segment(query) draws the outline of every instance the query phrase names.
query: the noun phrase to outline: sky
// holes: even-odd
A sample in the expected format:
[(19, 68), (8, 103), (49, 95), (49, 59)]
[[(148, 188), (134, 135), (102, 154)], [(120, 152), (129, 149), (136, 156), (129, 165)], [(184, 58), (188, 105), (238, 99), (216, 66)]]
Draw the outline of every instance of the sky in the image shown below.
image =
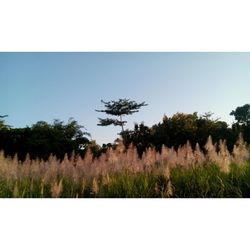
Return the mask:
[(132, 129), (135, 123), (144, 122), (148, 127), (161, 122), (164, 115), (171, 116), (177, 112), (190, 113), (196, 112), (203, 114), (210, 111), (214, 113), (214, 118), (219, 118), (231, 125), (234, 118), (228, 114), (237, 107), (250, 102), (250, 53), (237, 53), (225, 52), (221, 53), (185, 52), (130, 52), (88, 52), (43, 52), (39, 53), (31, 52), (1, 52), (0, 57), (0, 115), (9, 115), (5, 120), (6, 124), (16, 127), (23, 127), (30, 126), (38, 121), (45, 121), (53, 124), (53, 119), (60, 119), (66, 123), (71, 116), (85, 127), (92, 137), (98, 144), (113, 142), (118, 136), (121, 128), (112, 126), (106, 127), (97, 126), (98, 117), (107, 118), (105, 113), (96, 113), (95, 109), (103, 109), (104, 107), (100, 100), (108, 101), (126, 98), (140, 102), (144, 101), (149, 105), (141, 108), (139, 112), (125, 118), (128, 122), (125, 128)]

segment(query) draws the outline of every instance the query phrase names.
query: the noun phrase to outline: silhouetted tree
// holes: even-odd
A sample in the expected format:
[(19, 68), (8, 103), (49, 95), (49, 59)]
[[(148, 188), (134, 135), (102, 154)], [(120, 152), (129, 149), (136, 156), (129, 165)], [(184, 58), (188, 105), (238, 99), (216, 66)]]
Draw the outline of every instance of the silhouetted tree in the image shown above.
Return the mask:
[(79, 144), (83, 144), (87, 146), (90, 141), (88, 140), (89, 133), (82, 131), (83, 126), (79, 125), (76, 121), (71, 118), (66, 125), (59, 120), (55, 120), (53, 124), (49, 124), (44, 121), (40, 121), (30, 127), (22, 128), (18, 128), (6, 130), (0, 130), (0, 149), (4, 149), (6, 154), (12, 156), (17, 152), (20, 160), (23, 160), (28, 152), (32, 158), (37, 158), (48, 159), (50, 154), (56, 155), (59, 159), (63, 158), (65, 153), (71, 154), (73, 150), (74, 152), (82, 154), (83, 152), (78, 149)]
[(228, 127), (227, 123), (219, 120), (220, 119), (212, 119), (212, 113), (205, 113), (204, 115), (198, 116), (196, 112), (192, 114), (177, 113), (171, 117), (164, 116), (162, 122), (152, 126), (151, 128), (147, 127), (143, 124), (139, 125), (135, 124), (134, 130), (125, 130), (122, 135), (123, 139), (127, 146), (131, 143), (135, 144), (138, 150), (138, 153), (141, 155), (146, 148), (154, 146), (157, 151), (161, 151), (162, 146), (163, 144), (169, 147), (173, 146), (177, 149), (181, 145), (185, 144), (188, 139), (194, 148), (197, 141), (200, 145), (202, 149), (205, 144), (209, 135), (213, 136), (212, 137), (214, 142), (219, 142), (220, 139), (226, 139), (229, 149), (232, 150), (233, 146), (237, 139), (239, 135), (235, 131)]
[(246, 126), (250, 124), (250, 104), (245, 104), (245, 105), (238, 107), (229, 114), (232, 115), (233, 115), (238, 124), (242, 125), (246, 125)]
[(232, 115), (236, 118), (235, 119), (237, 122), (233, 124), (232, 128), (235, 134), (237, 134), (241, 133), (247, 143), (250, 143), (250, 104), (246, 104), (238, 107), (229, 114)]
[(125, 130), (122, 134), (123, 143), (124, 143), (127, 148), (131, 143), (136, 147), (139, 155), (140, 157), (147, 148), (152, 146), (152, 140), (151, 129), (148, 127), (143, 124), (145, 123), (140, 123), (142, 124), (135, 124), (134, 126), (134, 130)]
[(136, 112), (138, 112), (140, 108), (148, 105), (144, 102), (140, 103), (136, 103), (135, 101), (131, 101), (128, 99), (119, 99), (118, 101), (114, 101), (106, 102), (102, 100), (101, 101), (104, 105), (106, 109), (102, 110), (95, 110), (98, 112), (103, 112), (107, 114), (108, 115), (117, 116), (121, 119), (120, 120), (111, 118), (102, 119), (104, 118), (99, 118), (99, 122), (98, 126), (107, 126), (112, 125), (117, 126), (121, 126), (122, 130), (123, 133), (124, 131), (124, 126), (127, 121), (123, 121), (122, 117), (126, 115), (131, 115)]

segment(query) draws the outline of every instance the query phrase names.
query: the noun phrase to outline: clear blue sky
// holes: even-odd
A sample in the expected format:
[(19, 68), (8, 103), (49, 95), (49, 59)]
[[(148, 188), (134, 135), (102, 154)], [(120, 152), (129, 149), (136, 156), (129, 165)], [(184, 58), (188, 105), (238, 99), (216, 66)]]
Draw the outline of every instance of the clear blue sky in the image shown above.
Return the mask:
[(121, 130), (117, 127), (97, 127), (98, 117), (106, 117), (104, 113), (98, 113), (94, 110), (104, 108), (100, 101), (102, 99), (106, 101), (122, 98), (128, 98), (139, 102), (146, 101), (149, 105), (142, 108), (140, 112), (128, 117), (127, 128), (133, 128), (134, 122), (143, 122), (149, 126), (162, 121), (164, 114), (171, 116), (177, 112), (192, 113), (196, 111), (200, 114), (210, 111), (214, 112), (214, 118), (219, 117), (231, 125), (233, 118), (228, 114), (235, 108), (250, 102), (250, 53), (147, 53), (31, 53), (0, 53), (0, 115), (8, 113), (9, 117), (5, 119), (6, 123), (14, 127), (22, 127), (29, 126), (41, 120), (51, 123), (55, 118), (67, 122), (68, 118), (72, 117), (85, 126), (95, 140), (100, 144), (110, 142), (117, 138), (117, 133)]

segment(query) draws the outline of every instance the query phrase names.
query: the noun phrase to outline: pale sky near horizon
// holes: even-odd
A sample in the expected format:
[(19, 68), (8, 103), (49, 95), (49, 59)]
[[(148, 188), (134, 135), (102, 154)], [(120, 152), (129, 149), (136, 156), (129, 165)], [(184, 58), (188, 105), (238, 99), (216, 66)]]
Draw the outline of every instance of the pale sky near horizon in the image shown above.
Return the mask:
[(171, 116), (177, 112), (191, 113), (196, 112), (200, 114), (210, 111), (214, 113), (214, 118), (219, 117), (230, 125), (234, 119), (228, 114), (235, 108), (250, 102), (250, 53), (214, 53), (210, 52), (204, 53), (176, 52), (166, 53), (140, 52), (136, 53), (120, 52), (105, 53), (97, 52), (93, 53), (75, 52), (40, 53), (28, 52), (17, 53), (1, 52), (0, 57), (0, 115), (8, 114), (10, 116), (5, 119), (6, 123), (14, 127), (22, 127), (29, 126), (41, 120), (52, 123), (54, 119), (59, 119), (65, 122), (71, 117), (77, 120), (80, 124), (85, 126), (92, 137), (98, 144), (112, 142), (120, 131), (120, 127), (97, 127), (98, 117), (106, 117), (105, 113), (97, 113), (94, 109), (103, 109), (101, 99), (106, 101), (127, 98), (140, 102), (145, 101), (149, 105), (142, 108), (139, 113), (127, 117), (128, 123), (126, 128), (133, 128), (135, 122), (139, 123), (143, 121), (148, 126), (161, 122), (164, 115)]

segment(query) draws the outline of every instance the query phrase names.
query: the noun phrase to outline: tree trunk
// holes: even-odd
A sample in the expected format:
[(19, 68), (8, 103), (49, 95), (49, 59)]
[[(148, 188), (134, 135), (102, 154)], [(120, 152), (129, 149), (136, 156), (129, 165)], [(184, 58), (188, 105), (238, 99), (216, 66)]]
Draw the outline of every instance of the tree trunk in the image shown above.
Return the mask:
[(120, 116), (120, 118), (122, 129), (122, 134), (124, 131), (124, 126), (122, 122), (124, 122), (122, 120), (122, 116)]

